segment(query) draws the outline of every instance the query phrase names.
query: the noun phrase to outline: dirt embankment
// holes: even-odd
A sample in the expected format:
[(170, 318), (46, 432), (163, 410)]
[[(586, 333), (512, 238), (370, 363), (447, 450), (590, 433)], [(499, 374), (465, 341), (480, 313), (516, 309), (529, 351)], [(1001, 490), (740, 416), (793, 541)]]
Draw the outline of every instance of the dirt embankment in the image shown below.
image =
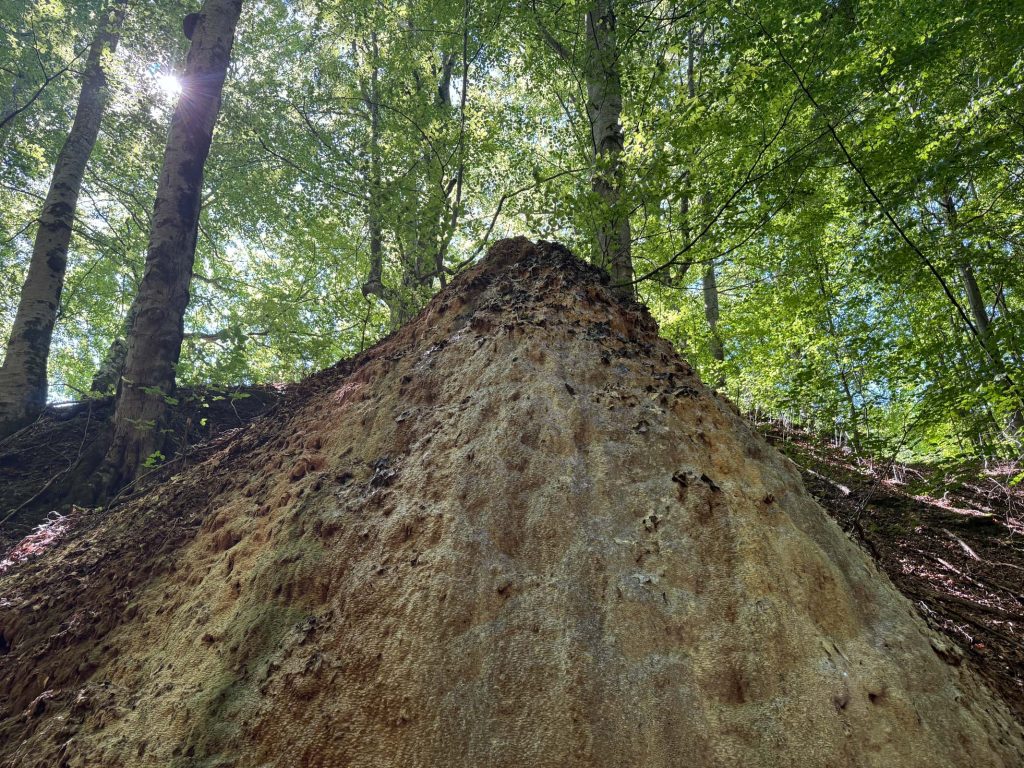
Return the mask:
[[(113, 398), (107, 397), (79, 403), (51, 406), (33, 423), (0, 442), (0, 552), (4, 551), (45, 521), (56, 519), (51, 513), (64, 483), (70, 478), (78, 461), (96, 447), (108, 429), (113, 407)], [(177, 394), (179, 403), (172, 413), (170, 428), (176, 456), (171, 464), (140, 486), (145, 487), (176, 472), (198, 456), (193, 449), (219, 435), (243, 426), (272, 408), (283, 396), (285, 387), (266, 386), (213, 389), (182, 388)], [(125, 492), (130, 494), (139, 488), (130, 488)]]

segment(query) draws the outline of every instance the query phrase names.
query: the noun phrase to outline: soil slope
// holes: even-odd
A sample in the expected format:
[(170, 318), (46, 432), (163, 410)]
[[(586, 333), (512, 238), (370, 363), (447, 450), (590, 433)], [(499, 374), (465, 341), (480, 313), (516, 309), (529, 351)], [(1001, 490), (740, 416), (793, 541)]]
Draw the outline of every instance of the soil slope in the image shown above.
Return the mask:
[(557, 246), (518, 240), (500, 242), (483, 262), (453, 282), (411, 324), (367, 353), (309, 380), (269, 417), (210, 445), (207, 458), (141, 498), (107, 512), (80, 512), (71, 531), (41, 556), (10, 568), (0, 583), (0, 763), (22, 766), (645, 766), (1019, 766), (1024, 758), (1024, 733), (947, 640), (929, 629), (888, 580), (807, 494), (794, 465), (768, 446), (742, 418), (703, 387), (640, 307), (616, 301), (598, 273)]
[[(72, 478), (78, 461), (88, 455), (103, 451), (104, 437), (108, 437), (113, 407), (113, 396), (48, 407), (35, 422), (0, 441), (0, 547), (4, 551), (46, 519)], [(271, 385), (223, 390), (179, 387), (177, 394), (179, 405), (172, 411), (169, 426), (175, 459), (151, 478), (129, 490), (134, 492), (190, 462), (194, 447), (228, 430), (235, 429), (272, 408), (281, 395), (282, 387)]]

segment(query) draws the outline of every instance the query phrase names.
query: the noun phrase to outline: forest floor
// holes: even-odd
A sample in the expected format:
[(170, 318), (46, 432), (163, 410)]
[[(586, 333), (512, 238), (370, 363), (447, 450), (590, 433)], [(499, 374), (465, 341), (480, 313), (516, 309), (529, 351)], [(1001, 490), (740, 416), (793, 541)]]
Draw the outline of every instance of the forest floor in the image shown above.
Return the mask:
[[(853, 455), (807, 433), (770, 422), (756, 425), (765, 437), (799, 466), (807, 489), (852, 538), (860, 542), (931, 626), (947, 635), (1006, 702), (1019, 720), (1024, 720), (1024, 487), (1011, 487), (1008, 480), (1021, 471), (1019, 465), (961, 467), (957, 472), (939, 472), (933, 468), (875, 461)], [(0, 570), (12, 561), (32, 557), (73, 523), (74, 515), (58, 516), (44, 503), (46, 490), (56, 485), (103, 430), (111, 409), (110, 399), (49, 410), (34, 424), (0, 444)], [(217, 393), (185, 393), (174, 425), (180, 445), (189, 446), (178, 465), (157, 470), (149, 482), (157, 482), (204, 454), (202, 441), (224, 437), (273, 408), (283, 395), (283, 389), (262, 387)]]
[[(112, 414), (113, 396), (94, 400), (49, 407), (35, 422), (0, 442), (0, 555), (42, 523), (57, 520), (50, 512), (49, 491), (57, 490), (79, 460), (105, 432)], [(283, 394), (283, 387), (260, 386), (256, 387), (234, 387), (226, 390), (180, 388), (178, 392), (179, 406), (174, 412), (171, 426), (179, 458), (168, 470), (176, 470), (189, 461), (190, 449), (230, 430), (239, 428), (273, 407)], [(158, 470), (154, 475), (166, 477), (166, 470)]]

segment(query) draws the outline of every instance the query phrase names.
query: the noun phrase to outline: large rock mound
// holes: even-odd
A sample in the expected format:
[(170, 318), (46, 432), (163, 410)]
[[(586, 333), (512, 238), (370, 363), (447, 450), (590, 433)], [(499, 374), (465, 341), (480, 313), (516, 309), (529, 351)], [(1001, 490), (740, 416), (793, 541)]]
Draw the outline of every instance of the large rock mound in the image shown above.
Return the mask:
[(287, 403), (151, 494), (107, 513), (81, 513), (75, 531), (39, 559), (15, 567), (0, 581), (0, 759), (17, 766), (362, 766), (371, 767), (762, 766), (1021, 766), (1024, 735), (997, 700), (808, 496), (795, 469), (695, 378), (640, 307), (615, 300), (598, 273), (555, 245), (517, 240), (504, 241), (436, 298), (409, 326), (360, 357), (311, 379)]

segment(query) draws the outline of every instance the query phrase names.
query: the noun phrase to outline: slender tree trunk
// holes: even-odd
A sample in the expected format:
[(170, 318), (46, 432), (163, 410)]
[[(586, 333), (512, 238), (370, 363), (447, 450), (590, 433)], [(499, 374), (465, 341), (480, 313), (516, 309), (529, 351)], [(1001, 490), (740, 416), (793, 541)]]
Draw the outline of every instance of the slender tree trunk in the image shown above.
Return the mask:
[[(469, 72), (470, 64), (469, 45), (470, 33), (469, 29), (471, 0), (463, 0), (462, 50), (461, 54), (462, 66), (459, 106), (459, 130), (457, 144), (458, 161), (454, 177), (454, 198), (448, 206), (450, 213), (446, 222), (442, 222), (442, 237), (441, 242), (435, 253), (435, 271), (441, 288), (446, 288), (445, 260), (462, 212), (463, 191), (466, 178), (466, 164), (465, 141), (467, 129), (467, 116), (466, 111), (470, 86)], [(445, 200), (447, 204), (450, 192), (446, 192)], [(450, 95), (450, 83), (445, 86)], [(451, 181), (447, 188), (451, 191)]]
[(94, 375), (90, 385), (90, 392), (96, 395), (108, 396), (115, 391), (123, 373), (127, 350), (126, 341), (119, 337), (112, 342)]
[[(425, 170), (424, 183), (424, 201), (414, 213), (416, 219), (411, 257), (402, 274), (409, 309), (417, 303), (415, 292), (418, 286), (431, 282), (437, 269), (437, 260), (444, 234), (447, 196), (451, 188), (446, 185), (442, 168), (438, 166), (436, 178), (432, 175), (437, 159), (429, 142), (423, 143), (422, 166)], [(434, 95), (433, 106), (440, 120), (447, 121), (453, 108), (451, 93), (451, 82), (457, 57), (456, 53), (441, 51), (440, 56), (440, 66), (437, 75), (437, 87)], [(410, 312), (401, 322), (411, 318)]]
[(370, 126), (369, 147), (370, 160), (369, 177), (369, 188), (367, 198), (367, 223), (369, 232), (370, 254), (369, 274), (361, 290), (365, 298), (375, 294), (388, 303), (383, 282), (383, 239), (381, 219), (381, 186), (382, 180), (380, 150), (379, 67), (376, 33), (371, 33), (370, 51), (373, 58), (369, 83), (362, 83), (363, 101), (368, 113)]
[[(413, 208), (412, 240), (407, 251), (400, 250), (401, 282), (396, 288), (383, 283), (383, 219), (379, 145), (382, 131), (379, 103), (379, 88), (380, 64), (376, 36), (371, 34), (370, 52), (373, 58), (369, 82), (362, 85), (363, 97), (370, 119), (370, 165), (367, 215), (370, 240), (370, 270), (362, 289), (364, 296), (375, 295), (385, 302), (389, 310), (391, 330), (395, 330), (411, 319), (421, 304), (423, 289), (436, 275), (444, 286), (443, 260), (447, 245), (446, 229), (448, 225), (447, 195), (456, 190), (455, 212), (449, 217), (453, 226), (457, 220), (457, 208), (462, 192), (462, 158), (454, 178), (447, 186), (430, 175), (434, 159), (432, 148), (425, 141), (420, 164), (425, 169), (426, 203), (420, 202)], [(431, 103), (441, 115), (452, 111), (451, 82), (458, 56), (454, 53), (440, 53), (439, 68), (433, 72), (437, 77)], [(420, 91), (422, 84), (421, 76), (414, 72), (416, 91)], [(464, 114), (466, 86), (464, 82), (461, 106)], [(443, 200), (433, 192), (440, 187), (446, 196)]]
[(591, 128), (595, 166), (593, 186), (601, 199), (603, 210), (598, 220), (597, 243), (598, 257), (602, 267), (609, 271), (618, 294), (627, 297), (634, 297), (630, 223), (628, 214), (621, 210), (620, 200), (624, 181), (621, 157), (625, 146), (621, 123), (622, 95), (614, 0), (594, 0), (586, 16), (587, 53), (584, 64), (584, 73), (588, 94), (587, 110)]
[[(585, 16), (586, 49), (582, 70), (588, 93), (586, 109), (591, 131), (594, 171), (591, 184), (601, 200), (601, 209), (597, 222), (595, 262), (610, 273), (617, 294), (631, 298), (635, 296), (631, 251), (631, 233), (628, 215), (620, 210), (621, 191), (624, 182), (621, 156), (624, 149), (624, 140), (621, 123), (622, 93), (614, 0), (592, 0)], [(553, 35), (535, 12), (534, 19), (542, 40), (562, 61), (571, 66), (579, 65), (572, 52)]]
[(396, 330), (410, 318), (414, 304), (412, 294), (417, 284), (418, 268), (403, 261), (403, 274), (401, 288), (386, 286), (383, 281), (383, 187), (382, 160), (380, 150), (382, 127), (380, 104), (380, 75), (381, 69), (378, 43), (376, 33), (372, 31), (367, 48), (371, 57), (370, 78), (361, 84), (362, 98), (369, 117), (369, 163), (367, 209), (367, 221), (370, 250), (370, 265), (368, 277), (361, 290), (365, 297), (373, 295), (379, 297), (389, 309), (389, 326), (392, 331)]
[(958, 267), (974, 322), (983, 340), (987, 343), (990, 335), (990, 323), (987, 313), (987, 309), (971, 265), (961, 260)]
[[(27, 84), (27, 69), (24, 61), (28, 52), (23, 48), (13, 66), (15, 70), (7, 97), (0, 108), (0, 152), (2, 152), (13, 129), (14, 118), (21, 104), (21, 95)], [(37, 2), (28, 3), (23, 13), (22, 20), (31, 18), (34, 14)], [(23, 29), (12, 33), (23, 41), (31, 37), (31, 29)]]
[[(862, 442), (859, 414), (850, 384), (849, 371), (837, 352), (833, 352), (833, 358), (840, 376), (840, 385), (847, 404), (850, 430), (853, 446), (856, 451), (860, 453)], [(816, 275), (823, 303), (823, 310), (831, 340), (839, 341), (839, 333), (831, 307), (833, 297), (827, 287), (822, 265), (816, 262)]]
[(90, 387), (90, 392), (100, 395), (107, 395), (115, 393), (123, 375), (127, 352), (127, 338), (133, 325), (137, 310), (137, 295), (130, 308), (123, 323), (123, 334), (114, 339), (94, 375)]
[(193, 35), (182, 83), (182, 92), (171, 121), (162, 172), (159, 180), (145, 268), (136, 303), (136, 314), (128, 337), (125, 369), (116, 402), (112, 439), (98, 479), (103, 486), (99, 492), (111, 492), (134, 479), (150, 457), (166, 448), (164, 426), (170, 398), (175, 388), (175, 370), (179, 359), (196, 246), (204, 169), (221, 103), (221, 95), (242, 4), (241, 0), (204, 0)]
[(109, 98), (109, 89), (104, 68), (105, 58), (116, 49), (125, 13), (126, 0), (117, 0), (101, 17), (86, 63), (74, 121), (56, 162), (50, 186), (41, 211), (30, 263), (0, 374), (0, 435), (7, 434), (34, 420), (45, 406), (47, 395), (47, 365), (53, 330), (60, 302), (77, 204), (85, 168), (97, 138), (103, 114)]
[[(718, 330), (718, 323), (720, 318), (719, 297), (715, 262), (713, 259), (707, 263), (702, 278), (702, 291), (704, 303), (705, 316), (710, 332), (710, 351), (713, 359), (718, 363), (725, 362), (724, 346)], [(687, 94), (691, 100), (696, 98), (695, 64), (695, 50), (697, 43), (697, 37), (692, 28), (688, 34), (687, 83)], [(690, 172), (686, 171), (686, 187), (684, 195), (685, 208), (683, 212), (688, 218), (690, 213)], [(715, 387), (722, 388), (726, 385), (720, 368), (717, 373)], [(690, 238), (691, 228), (687, 220), (684, 231), (687, 242)], [(702, 202), (706, 205), (710, 204), (710, 193), (705, 191)], [(703, 43), (703, 32), (700, 37)]]
[[(986, 304), (984, 300), (972, 266), (964, 253), (959, 240), (956, 202), (950, 194), (945, 194), (941, 202), (945, 215), (947, 228), (953, 243), (959, 273), (979, 341), (986, 351), (991, 363), (993, 373), (1005, 380), (1007, 371), (1003, 358), (1003, 351), (992, 331)], [(1008, 438), (1019, 445), (1024, 431), (1024, 413), (1019, 405), (1011, 409), (1003, 431)], [(1012, 395), (1020, 402), (1021, 394), (1013, 392)]]
[[(692, 237), (691, 214), (691, 196), (693, 192), (692, 171), (688, 168), (683, 170), (680, 182), (681, 190), (679, 209), (680, 214), (682, 243), (684, 247), (688, 246)], [(688, 98), (692, 100), (696, 97), (695, 66), (695, 37), (692, 28), (687, 35), (688, 48), (686, 73)], [(672, 268), (668, 276), (668, 284), (680, 286), (693, 263), (691, 259), (686, 260)]]
[[(958, 269), (968, 301), (968, 304), (982, 343), (988, 350), (995, 373), (1005, 379), (1007, 369), (1002, 356), (1003, 350), (992, 333), (991, 324), (985, 303), (972, 266), (964, 260), (960, 260)], [(1019, 446), (1024, 435), (1024, 413), (1019, 405), (1010, 410), (1003, 431), (1007, 438)], [(1020, 401), (1020, 393), (1014, 393), (1018, 404)]]
[[(718, 330), (718, 323), (720, 318), (719, 299), (715, 263), (712, 259), (707, 265), (702, 277), (702, 282), (705, 316), (710, 332), (710, 351), (713, 359), (719, 364), (725, 361), (724, 346)], [(715, 387), (720, 389), (726, 384), (720, 369), (717, 373)]]
[(11, 84), (8, 96), (0, 107), (0, 150), (2, 152), (13, 129), (14, 117), (19, 107), (20, 96), (24, 87), (25, 71), (19, 63)]

